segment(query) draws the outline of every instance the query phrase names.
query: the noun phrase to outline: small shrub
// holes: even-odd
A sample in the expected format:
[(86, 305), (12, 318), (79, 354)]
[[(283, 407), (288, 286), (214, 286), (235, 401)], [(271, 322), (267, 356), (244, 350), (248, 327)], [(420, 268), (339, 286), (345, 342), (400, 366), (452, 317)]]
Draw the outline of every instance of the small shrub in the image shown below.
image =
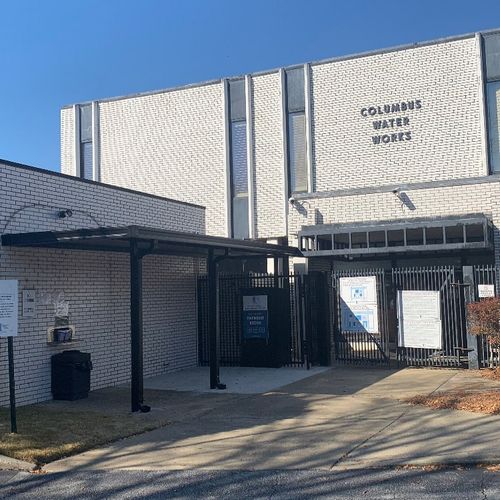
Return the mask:
[(481, 301), (468, 304), (467, 308), (469, 329), (470, 333), (477, 335), (484, 335), (493, 347), (500, 347), (500, 297), (482, 299)]

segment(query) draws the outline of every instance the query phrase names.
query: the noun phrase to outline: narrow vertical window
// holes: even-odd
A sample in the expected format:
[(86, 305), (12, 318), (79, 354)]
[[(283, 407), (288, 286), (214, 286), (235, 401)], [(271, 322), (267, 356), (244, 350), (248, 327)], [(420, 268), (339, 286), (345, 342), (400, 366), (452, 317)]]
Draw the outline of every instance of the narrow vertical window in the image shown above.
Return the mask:
[(80, 177), (87, 179), (93, 179), (93, 145), (92, 122), (92, 105), (89, 104), (80, 106), (79, 110), (80, 128), (80, 135), (79, 139), (80, 143)]
[(245, 87), (245, 80), (230, 81), (228, 86), (229, 92), (230, 151), (231, 199), (232, 225), (232, 238), (244, 239), (249, 237), (249, 211), (248, 188), (247, 149), (247, 133)]
[(484, 36), (485, 67), (486, 71), (486, 99), (487, 103), (489, 154), (490, 169), (491, 173), (500, 173), (500, 34)]
[(304, 73), (303, 67), (294, 69), (286, 70), (285, 74), (286, 90), (287, 121), (286, 125), (287, 129), (288, 160), (289, 194), (308, 191), (308, 178), (306, 154), (306, 131), (305, 108)]

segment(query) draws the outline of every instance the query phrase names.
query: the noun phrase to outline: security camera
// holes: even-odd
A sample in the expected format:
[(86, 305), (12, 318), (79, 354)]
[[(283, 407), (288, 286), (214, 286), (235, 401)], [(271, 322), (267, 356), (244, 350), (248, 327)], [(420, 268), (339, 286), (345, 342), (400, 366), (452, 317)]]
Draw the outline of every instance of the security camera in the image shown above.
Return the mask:
[(289, 198), (289, 202), (291, 205), (295, 205), (297, 201), (293, 196)]
[(397, 189), (393, 189), (392, 192), (394, 195), (398, 195), (400, 192), (400, 188), (395, 188)]

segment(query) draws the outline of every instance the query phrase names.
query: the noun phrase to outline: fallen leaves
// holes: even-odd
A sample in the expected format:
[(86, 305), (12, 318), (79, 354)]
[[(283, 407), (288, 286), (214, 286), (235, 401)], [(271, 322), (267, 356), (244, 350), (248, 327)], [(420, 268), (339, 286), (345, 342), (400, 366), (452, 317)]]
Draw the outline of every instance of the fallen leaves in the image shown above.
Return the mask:
[(436, 393), (429, 395), (418, 395), (405, 401), (415, 405), (423, 405), (435, 409), (448, 409), (461, 410), (480, 413), (496, 415), (500, 414), (500, 390), (491, 390), (471, 393), (463, 392), (446, 392)]

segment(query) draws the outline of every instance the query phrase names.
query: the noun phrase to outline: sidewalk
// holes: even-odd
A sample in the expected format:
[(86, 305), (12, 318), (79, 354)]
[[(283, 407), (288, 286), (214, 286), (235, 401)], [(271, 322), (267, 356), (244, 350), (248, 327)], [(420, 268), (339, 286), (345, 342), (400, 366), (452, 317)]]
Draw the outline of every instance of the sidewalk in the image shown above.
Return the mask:
[(378, 369), (334, 368), (317, 375), (264, 394), (199, 394), (191, 392), (162, 391), (161, 405), (151, 411), (169, 411), (174, 422), (169, 426), (50, 464), (44, 468), (48, 471), (89, 470), (166, 470), (199, 468), (252, 470), (273, 469), (342, 469), (376, 467), (389, 467), (408, 464), (450, 464), (500, 462), (500, 454), (495, 443), (500, 442), (500, 417), (449, 410), (434, 410), (405, 404), (398, 399), (458, 386), (500, 388), (500, 384), (482, 379), (467, 372), (430, 369), (407, 369), (398, 371)]

